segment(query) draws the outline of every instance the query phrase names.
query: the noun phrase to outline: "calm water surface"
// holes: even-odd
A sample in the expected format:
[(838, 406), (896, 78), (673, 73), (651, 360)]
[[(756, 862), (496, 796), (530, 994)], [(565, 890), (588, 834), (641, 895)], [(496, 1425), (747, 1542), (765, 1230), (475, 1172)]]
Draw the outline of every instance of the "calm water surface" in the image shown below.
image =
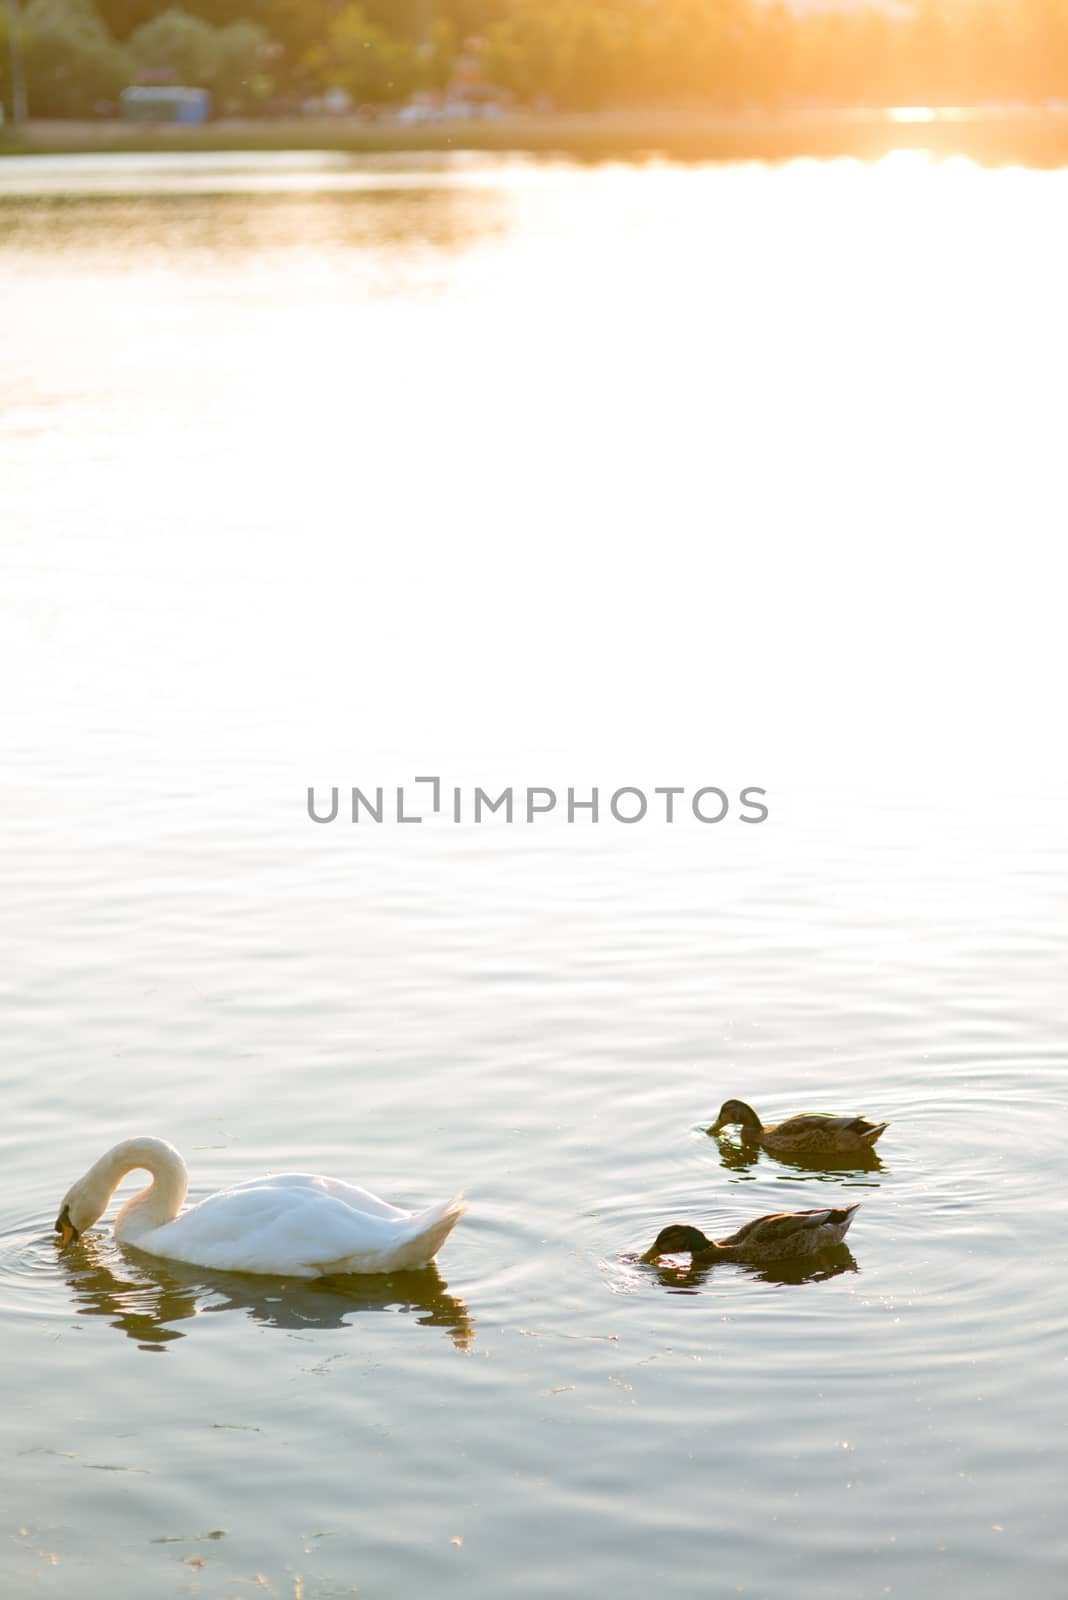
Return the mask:
[[(1063, 596), (1049, 554), (1062, 527), (1068, 176), (931, 164), (913, 155), (880, 163), (689, 169), (472, 161), (349, 163), (331, 158), (9, 160), (0, 166), (4, 778), (0, 1244), (0, 1562), (5, 1596), (161, 1596), (601, 1596), (1054, 1596), (1064, 1589), (1066, 893)], [(417, 1207), (466, 1186), (471, 1207), (433, 1272), (317, 1285), (211, 1274), (119, 1250), (102, 1231), (61, 1259), (49, 1231), (63, 1190), (106, 1146), (134, 1131), (168, 1136), (189, 1160), (193, 1196), (270, 1169), (322, 1169)], [(460, 785), (767, 787), (767, 824), (451, 824), (312, 827), (306, 785), (395, 785), (429, 772)], [(726, 1232), (747, 1216), (844, 1197), (864, 1201), (847, 1246), (807, 1274), (641, 1267), (632, 1258), (672, 1219)], [(771, 1116), (816, 1106), (890, 1118), (874, 1170), (809, 1172), (713, 1143), (701, 1130), (729, 1094)]]

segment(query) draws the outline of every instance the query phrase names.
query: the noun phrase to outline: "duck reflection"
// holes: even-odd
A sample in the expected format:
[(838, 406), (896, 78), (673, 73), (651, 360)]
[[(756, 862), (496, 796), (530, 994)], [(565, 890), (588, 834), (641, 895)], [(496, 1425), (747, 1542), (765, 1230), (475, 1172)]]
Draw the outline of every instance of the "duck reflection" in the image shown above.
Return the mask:
[(241, 1310), (260, 1324), (285, 1330), (338, 1329), (350, 1326), (351, 1315), (361, 1311), (412, 1313), (420, 1324), (443, 1329), (458, 1350), (467, 1350), (474, 1342), (474, 1322), (463, 1300), (447, 1293), (447, 1285), (435, 1266), (405, 1273), (298, 1280), (212, 1272), (173, 1261), (164, 1262), (130, 1248), (116, 1249), (112, 1244), (89, 1236), (58, 1259), (80, 1315), (105, 1317), (143, 1350), (157, 1351), (186, 1334), (179, 1324), (198, 1315)]
[[(816, 1255), (784, 1259), (762, 1264), (735, 1264), (741, 1273), (754, 1280), (773, 1284), (792, 1285), (826, 1281), (846, 1272), (859, 1272), (859, 1266), (849, 1247), (843, 1244), (828, 1248)], [(724, 1264), (705, 1262), (683, 1266), (658, 1265), (655, 1270), (658, 1283), (671, 1292), (697, 1294)]]
[(875, 1151), (854, 1153), (838, 1157), (827, 1155), (810, 1156), (770, 1154), (754, 1143), (734, 1140), (706, 1132), (717, 1143), (721, 1164), (727, 1171), (745, 1176), (752, 1175), (762, 1160), (793, 1173), (804, 1173), (813, 1181), (840, 1182), (844, 1175), (856, 1174), (861, 1180), (866, 1175), (876, 1176), (884, 1170), (883, 1162)]

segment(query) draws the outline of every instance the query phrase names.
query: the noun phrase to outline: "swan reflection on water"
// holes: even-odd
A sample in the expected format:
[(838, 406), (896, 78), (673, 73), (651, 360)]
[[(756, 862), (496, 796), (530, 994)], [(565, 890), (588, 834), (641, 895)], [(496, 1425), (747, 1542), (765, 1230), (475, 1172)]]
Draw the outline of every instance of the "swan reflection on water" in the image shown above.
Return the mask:
[(145, 1350), (160, 1350), (186, 1334), (179, 1324), (198, 1315), (239, 1310), (265, 1326), (288, 1330), (338, 1329), (350, 1326), (352, 1314), (364, 1311), (414, 1314), (419, 1324), (442, 1328), (458, 1350), (468, 1350), (474, 1342), (474, 1322), (463, 1300), (450, 1294), (436, 1266), (394, 1274), (291, 1280), (214, 1272), (153, 1257), (88, 1236), (59, 1260), (80, 1316), (102, 1316)]
[(759, 1282), (782, 1285), (796, 1285), (826, 1281), (846, 1272), (859, 1272), (860, 1268), (848, 1246), (841, 1244), (829, 1248), (816, 1255), (783, 1259), (762, 1264), (711, 1262), (671, 1266), (666, 1263), (655, 1266), (655, 1275), (660, 1285), (673, 1293), (699, 1293), (727, 1266), (733, 1266), (746, 1276)]

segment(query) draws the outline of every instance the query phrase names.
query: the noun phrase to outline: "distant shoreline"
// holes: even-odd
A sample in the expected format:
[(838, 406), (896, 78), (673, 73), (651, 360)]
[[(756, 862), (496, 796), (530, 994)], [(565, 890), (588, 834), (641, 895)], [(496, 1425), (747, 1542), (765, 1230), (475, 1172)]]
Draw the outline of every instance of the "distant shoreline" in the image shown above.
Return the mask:
[(587, 160), (664, 158), (685, 161), (715, 161), (853, 158), (873, 161), (897, 150), (923, 150), (942, 157), (957, 155), (985, 165), (1068, 166), (1068, 109), (978, 108), (894, 112), (860, 109), (729, 112), (624, 110), (577, 114), (511, 114), (495, 118), (405, 124), (390, 116), (374, 123), (356, 118), (224, 119), (198, 127), (145, 126), (115, 121), (31, 121), (20, 128), (0, 128), (0, 156), (123, 153), (281, 151), (324, 150), (359, 155), (472, 151), (561, 156)]

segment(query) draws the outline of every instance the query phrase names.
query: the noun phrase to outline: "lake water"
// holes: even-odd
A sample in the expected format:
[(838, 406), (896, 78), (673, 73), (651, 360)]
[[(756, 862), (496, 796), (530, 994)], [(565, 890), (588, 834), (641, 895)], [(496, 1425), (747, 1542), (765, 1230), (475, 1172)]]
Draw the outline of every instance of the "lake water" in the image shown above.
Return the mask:
[[(691, 168), (470, 160), (349, 162), (329, 157), (8, 160), (0, 165), (1, 661), (5, 695), (0, 1241), (0, 1574), (10, 1597), (343, 1596), (744, 1595), (763, 1600), (1064, 1592), (1064, 1138), (1068, 1036), (1062, 538), (1068, 174), (990, 171), (910, 154), (882, 162)], [(139, 1131), (169, 1137), (187, 1156), (194, 1196), (267, 1170), (323, 1170), (417, 1207), (466, 1188), (470, 1208), (429, 1273), (317, 1285), (213, 1274), (121, 1252), (104, 1229), (60, 1257), (50, 1228), (64, 1190), (110, 1144)], [(848, 1246), (806, 1275), (633, 1260), (669, 1220), (726, 1233), (750, 1215), (859, 1197)], [(714, 1143), (702, 1130), (730, 1094), (773, 1116), (820, 1107), (891, 1119), (873, 1171), (810, 1172)], [(470, 821), (471, 794), (552, 787), (561, 802), (534, 822)], [(663, 819), (661, 787), (722, 787), (733, 804), (722, 823)], [(351, 786), (386, 789), (386, 821), (345, 821)], [(607, 798), (626, 785), (653, 799), (641, 824), (615, 822)], [(343, 790), (337, 823), (308, 820), (307, 787)], [(747, 785), (767, 789), (768, 821), (743, 825), (734, 797)], [(396, 785), (425, 823), (391, 821)], [(602, 816), (564, 810), (598, 786)], [(437, 816), (416, 776), (445, 784)]]

